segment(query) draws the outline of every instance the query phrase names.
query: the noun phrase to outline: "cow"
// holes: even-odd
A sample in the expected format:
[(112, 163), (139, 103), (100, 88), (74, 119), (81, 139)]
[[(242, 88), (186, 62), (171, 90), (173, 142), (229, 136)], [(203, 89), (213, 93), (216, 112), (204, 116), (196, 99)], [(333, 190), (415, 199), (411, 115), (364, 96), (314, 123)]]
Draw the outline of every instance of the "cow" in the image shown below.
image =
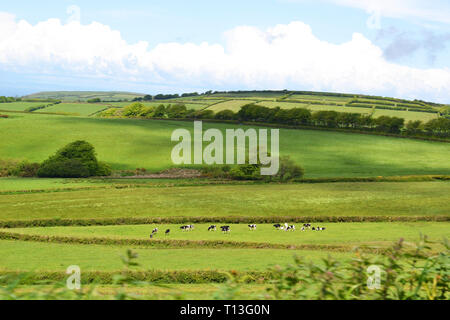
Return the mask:
[(182, 226), (179, 228), (183, 230), (181, 231), (189, 231), (194, 229), (194, 226), (192, 225), (184, 225), (186, 226)]
[(295, 231), (295, 225), (291, 225), (289, 226), (284, 230), (287, 231)]
[(170, 230), (170, 229), (167, 229), (165, 232), (166, 237), (168, 234), (169, 236)]
[(277, 223), (277, 224), (272, 225), (277, 229), (280, 229), (281, 227), (281, 225)]
[(249, 229), (252, 230), (256, 230), (256, 226), (257, 228), (256, 224), (252, 224), (248, 225)]
[(306, 223), (302, 225), (304, 226), (302, 227), (307, 228), (311, 228), (311, 224), (310, 223)]
[(152, 230), (152, 234), (154, 234), (158, 232), (158, 228), (156, 228)]
[(222, 226), (220, 227), (222, 232), (225, 233), (231, 232), (230, 231), (230, 226)]
[(208, 227), (208, 231), (216, 231), (216, 225), (212, 225)]

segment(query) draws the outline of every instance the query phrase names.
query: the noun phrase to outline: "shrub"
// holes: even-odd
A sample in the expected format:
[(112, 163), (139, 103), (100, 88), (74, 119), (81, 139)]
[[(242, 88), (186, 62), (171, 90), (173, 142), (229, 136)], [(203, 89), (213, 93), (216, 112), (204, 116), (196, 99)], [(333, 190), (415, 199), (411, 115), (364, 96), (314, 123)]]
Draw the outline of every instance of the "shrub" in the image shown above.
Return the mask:
[(103, 163), (99, 163), (97, 160), (94, 148), (92, 145), (85, 141), (76, 141), (69, 144), (56, 152), (56, 154), (50, 157), (50, 158), (43, 162), (37, 173), (39, 177), (84, 177), (95, 176), (110, 175), (111, 171), (110, 167)]
[(99, 98), (93, 98), (86, 101), (89, 103), (97, 103), (101, 102), (101, 99)]
[(17, 167), (18, 173), (17, 175), (23, 177), (35, 177), (37, 176), (37, 172), (40, 167), (40, 164), (38, 163), (30, 163), (26, 161), (22, 161)]
[(110, 166), (107, 164), (103, 162), (98, 162), (98, 168), (96, 174), (96, 176), (108, 176), (112, 174), (112, 170)]
[(49, 159), (42, 164), (37, 173), (39, 177), (48, 177), (75, 178), (86, 177), (90, 176), (89, 170), (80, 160), (74, 159)]

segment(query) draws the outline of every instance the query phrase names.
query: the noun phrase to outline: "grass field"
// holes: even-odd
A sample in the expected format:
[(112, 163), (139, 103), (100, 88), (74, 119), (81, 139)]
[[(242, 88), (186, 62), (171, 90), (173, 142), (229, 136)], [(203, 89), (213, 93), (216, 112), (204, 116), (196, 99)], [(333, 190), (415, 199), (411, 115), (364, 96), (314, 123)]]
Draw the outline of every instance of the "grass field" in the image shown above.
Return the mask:
[[(258, 224), (256, 230), (252, 231), (244, 224), (233, 224), (229, 234), (223, 234), (218, 227), (223, 224), (215, 223), (219, 229), (214, 232), (206, 230), (212, 224), (195, 224), (195, 230), (188, 232), (180, 231), (180, 224), (129, 225), (123, 226), (58, 227), (18, 228), (12, 230), (16, 233), (53, 236), (96, 237), (119, 239), (149, 239), (149, 235), (154, 228), (158, 227), (159, 233), (153, 238), (157, 239), (184, 240), (224, 240), (231, 241), (297, 245), (308, 244), (365, 245), (383, 246), (398, 240), (399, 233), (407, 241), (416, 241), (421, 234), (429, 235), (430, 240), (439, 241), (445, 237), (450, 238), (450, 223), (444, 222), (379, 222), (375, 223), (369, 222), (367, 223), (313, 223), (313, 226), (321, 226), (327, 229), (318, 232), (310, 230), (299, 232), (301, 225), (297, 224), (297, 232), (288, 232), (281, 230), (277, 230), (270, 224)], [(172, 230), (168, 236), (163, 234), (166, 229)], [(0, 231), (8, 231), (8, 229), (0, 229)]]
[[(321, 258), (326, 257), (328, 253), (304, 250), (284, 250), (264, 249), (258, 250), (246, 249), (153, 249), (134, 247), (133, 250), (139, 254), (140, 269), (183, 270), (265, 270), (269, 267), (279, 264), (287, 264), (292, 263), (295, 254), (301, 255), (312, 261), (317, 261)], [(112, 271), (121, 270), (123, 266), (121, 259), (128, 247), (114, 246), (86, 245), (58, 244), (11, 241), (0, 240), (2, 256), (0, 263), (0, 268), (12, 270), (31, 271), (43, 270), (64, 271), (70, 265), (77, 264), (84, 270), (97, 270)], [(337, 258), (352, 257), (351, 253), (336, 253), (332, 254)]]
[(115, 101), (120, 100), (131, 100), (137, 97), (143, 97), (145, 94), (127, 92), (111, 91), (112, 92), (90, 91), (50, 91), (46, 92), (41, 92), (25, 96), (24, 99), (56, 99), (66, 101), (86, 101), (93, 98), (99, 98), (103, 100)]
[[(186, 128), (191, 131), (193, 130), (192, 122), (119, 119), (106, 119), (34, 114), (14, 114), (14, 118), (4, 120), (0, 129), (0, 135), (8, 135), (8, 139), (0, 140), (0, 159), (21, 159), (40, 162), (66, 144), (76, 140), (88, 140), (96, 149), (99, 159), (108, 163), (115, 169), (134, 169), (138, 167), (144, 167), (152, 171), (162, 170), (171, 167), (171, 149), (176, 144), (170, 141), (171, 133), (178, 128)], [(421, 174), (450, 174), (449, 158), (450, 150), (448, 144), (444, 143), (368, 135), (310, 130), (298, 130), (280, 129), (280, 150), (282, 155), (289, 155), (299, 164), (304, 167), (307, 177), (331, 177), (342, 176), (346, 177)], [(227, 129), (239, 127), (234, 125), (204, 123), (204, 129), (211, 128)]]
[[(7, 271), (33, 272), (37, 279), (66, 279), (65, 269), (71, 265), (81, 266), (82, 275), (115, 272), (125, 269), (122, 259), (128, 248), (137, 253), (140, 274), (168, 272), (161, 287), (151, 285), (119, 287), (107, 278), (97, 290), (106, 295), (113, 295), (122, 290), (155, 298), (179, 298), (210, 299), (222, 289), (219, 280), (197, 275), (206, 270), (217, 275), (217, 271), (260, 272), (255, 283), (241, 285), (241, 298), (261, 296), (271, 282), (259, 275), (276, 265), (293, 264), (295, 255), (324, 267), (323, 259), (331, 255), (340, 262), (361, 256), (352, 250), (356, 246), (369, 246), (364, 254), (378, 258), (385, 254), (387, 246), (402, 238), (409, 244), (425, 234), (434, 242), (450, 236), (449, 208), (450, 182), (441, 177), (407, 177), (403, 175), (450, 175), (450, 148), (447, 143), (328, 131), (280, 129), (280, 151), (305, 168), (307, 181), (300, 183), (268, 183), (200, 178), (196, 179), (101, 179), (97, 178), (79, 179), (0, 178), (0, 241), (0, 276)], [(50, 115), (35, 113), (1, 112), (12, 116), (1, 121), (0, 135), (8, 138), (0, 140), (0, 159), (26, 160), (40, 162), (68, 143), (78, 140), (85, 140), (93, 144), (100, 160), (109, 163), (116, 170), (142, 168), (157, 171), (173, 167), (170, 157), (174, 144), (169, 140), (173, 131), (181, 127), (193, 131), (193, 122), (97, 118), (91, 114), (110, 105), (125, 107), (130, 101), (97, 104), (75, 103), (96, 97), (113, 100), (141, 96), (122, 92), (47, 92), (31, 97), (65, 99), (64, 103), (47, 108), (42, 112), (66, 112), (80, 115)], [(263, 105), (287, 107), (305, 106), (313, 110), (331, 110), (370, 113), (372, 109), (336, 106), (330, 103), (346, 104), (354, 98), (284, 92), (247, 93), (219, 93), (211, 95), (143, 103), (149, 105), (184, 103), (190, 108), (218, 110), (229, 109), (236, 111), (243, 105), (253, 101)], [(420, 119), (425, 121), (436, 115), (428, 113), (377, 109), (374, 115), (401, 116), (408, 120)], [(382, 177), (401, 176), (382, 182), (319, 182), (313, 178), (348, 177)], [(294, 233), (275, 229), (271, 224), (295, 221), (297, 229)], [(250, 128), (246, 126), (215, 123), (203, 123), (204, 129)], [(230, 234), (206, 231), (209, 224), (232, 225)], [(324, 227), (324, 231), (301, 231), (301, 222)], [(391, 101), (378, 97), (357, 97), (363, 102), (373, 104)], [(22, 111), (28, 107), (25, 103), (7, 104), (11, 111)], [(18, 291), (51, 290), (50, 286), (42, 288), (29, 285), (20, 287)], [(183, 232), (178, 228), (185, 223), (194, 223), (194, 231)], [(244, 221), (258, 220), (256, 231), (250, 231)], [(276, 102), (277, 99), (306, 101), (302, 103)], [(444, 246), (433, 243), (431, 247), (434, 254)], [(320, 101), (331, 105), (308, 105), (308, 101)], [(160, 231), (150, 240), (149, 235), (156, 226)], [(166, 228), (172, 229), (169, 236), (163, 235)], [(418, 102), (402, 102), (417, 106)]]
[(161, 217), (180, 216), (190, 217), (203, 216), (209, 217), (224, 216), (246, 217), (257, 216), (415, 216), (432, 216), (448, 214), (448, 206), (450, 190), (450, 182), (382, 182), (378, 183), (333, 183), (278, 185), (228, 185), (146, 188), (108, 189), (48, 193), (0, 195), (0, 220), (18, 220), (56, 218)]
[(24, 111), (29, 108), (31, 107), (47, 105), (49, 103), (45, 102), (13, 102), (9, 103), (0, 103), (0, 110), (13, 111)]
[(86, 116), (93, 114), (101, 110), (108, 108), (108, 106), (103, 104), (98, 104), (78, 103), (63, 103), (51, 106), (50, 106), (40, 111), (60, 113), (59, 112), (69, 113), (77, 115)]

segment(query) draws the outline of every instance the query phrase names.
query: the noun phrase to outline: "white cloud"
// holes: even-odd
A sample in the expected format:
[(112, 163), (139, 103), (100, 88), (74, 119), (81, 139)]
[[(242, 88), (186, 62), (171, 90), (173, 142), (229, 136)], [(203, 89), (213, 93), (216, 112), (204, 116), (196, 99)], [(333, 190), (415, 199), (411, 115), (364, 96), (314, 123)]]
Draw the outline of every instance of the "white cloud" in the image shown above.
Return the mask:
[[(377, 0), (318, 0), (324, 2), (333, 3), (338, 5), (361, 9), (370, 14), (378, 13), (382, 16), (396, 18), (417, 19), (450, 24), (450, 4), (448, 0)], [(307, 2), (312, 0), (281, 0), (279, 1), (298, 2)]]
[(182, 92), (183, 88), (222, 89), (279, 89), (320, 90), (391, 95), (408, 98), (430, 99), (445, 102), (450, 100), (450, 69), (418, 69), (386, 62), (382, 50), (361, 34), (355, 33), (350, 41), (337, 45), (322, 41), (313, 35), (311, 28), (302, 22), (294, 22), (263, 30), (248, 26), (238, 27), (225, 33), (226, 45), (204, 43), (198, 44), (162, 43), (151, 49), (146, 41), (129, 44), (122, 38), (120, 33), (105, 25), (95, 22), (85, 26), (76, 21), (64, 25), (58, 19), (52, 19), (32, 25), (23, 20), (18, 21), (10, 14), (0, 13), (0, 69), (10, 72), (25, 73), (40, 73), (54, 75), (95, 78), (140, 83), (147, 82), (150, 87), (156, 83), (162, 86), (171, 86)]

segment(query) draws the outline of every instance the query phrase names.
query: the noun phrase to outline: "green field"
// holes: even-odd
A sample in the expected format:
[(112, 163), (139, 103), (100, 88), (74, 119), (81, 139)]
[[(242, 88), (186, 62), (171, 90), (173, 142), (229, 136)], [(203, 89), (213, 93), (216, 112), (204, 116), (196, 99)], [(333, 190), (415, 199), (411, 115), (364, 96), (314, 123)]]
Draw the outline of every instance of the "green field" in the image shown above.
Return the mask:
[[(176, 143), (170, 141), (171, 133), (178, 128), (193, 130), (192, 122), (121, 119), (82, 118), (78, 117), (35, 114), (30, 114), (14, 114), (14, 117), (3, 121), (0, 127), (0, 135), (8, 135), (8, 139), (0, 140), (0, 159), (21, 159), (40, 162), (66, 144), (76, 140), (88, 140), (96, 149), (99, 159), (108, 163), (115, 169), (132, 169), (143, 167), (154, 172), (171, 167), (171, 150)], [(342, 176), (347, 177), (425, 174), (450, 174), (450, 149), (447, 143), (434, 142), (368, 135), (310, 130), (280, 129), (280, 150), (282, 155), (289, 155), (299, 164), (305, 168), (306, 177), (331, 177)], [(239, 127), (235, 125), (204, 123), (204, 129), (211, 128), (227, 129)]]
[[(154, 228), (158, 227), (159, 233), (153, 238), (157, 239), (184, 240), (219, 240), (276, 244), (305, 245), (303, 244), (367, 245), (380, 246), (392, 243), (397, 240), (400, 233), (406, 241), (416, 241), (422, 233), (430, 236), (430, 240), (437, 241), (450, 236), (450, 222), (404, 222), (328, 223), (313, 223), (312, 225), (327, 228), (318, 232), (310, 230), (300, 231), (302, 224), (296, 224), (296, 232), (277, 230), (270, 224), (257, 224), (257, 230), (250, 231), (246, 224), (232, 224), (230, 234), (223, 234), (218, 227), (224, 223), (214, 223), (218, 228), (216, 232), (206, 230), (212, 224), (195, 224), (195, 230), (187, 232), (179, 230), (180, 225), (167, 224), (112, 226), (65, 227), (20, 228), (14, 229), (13, 233), (19, 233), (37, 235), (87, 237), (121, 239), (149, 239), (149, 235)], [(167, 229), (172, 230), (168, 236), (163, 233)], [(8, 229), (0, 229), (0, 231), (8, 231)]]
[(0, 103), (0, 110), (11, 111), (24, 111), (29, 108), (32, 107), (41, 106), (49, 104), (50, 103), (44, 102), (12, 102), (10, 103)]
[[(450, 175), (450, 150), (449, 143), (333, 131), (280, 129), (280, 154), (289, 156), (305, 169), (305, 179), (299, 182), (273, 183), (206, 178), (154, 179), (117, 178), (51, 179), (9, 177), (0, 179), (0, 244), (0, 283), (6, 271), (27, 271), (38, 279), (66, 279), (65, 269), (71, 265), (79, 265), (84, 272), (92, 274), (118, 272), (124, 268), (122, 258), (129, 248), (138, 254), (138, 272), (168, 272), (162, 287), (132, 285), (122, 289), (105, 276), (98, 292), (112, 296), (121, 290), (153, 297), (211, 299), (221, 288), (216, 280), (197, 275), (204, 271), (222, 275), (222, 271), (259, 272), (255, 282), (241, 285), (242, 299), (259, 295), (272, 283), (260, 275), (277, 265), (284, 266), (294, 263), (294, 256), (302, 257), (323, 267), (325, 258), (331, 255), (341, 263), (364, 254), (378, 259), (384, 256), (389, 245), (403, 238), (408, 246), (422, 235), (435, 242), (450, 237), (449, 205), (450, 201), (450, 183), (444, 175)], [(63, 99), (63, 103), (31, 113), (20, 112), (32, 105), (44, 104), (19, 102), (0, 105), (0, 110), (11, 117), (0, 120), (0, 160), (41, 162), (65, 145), (76, 140), (86, 140), (95, 147), (98, 159), (111, 165), (114, 170), (145, 168), (151, 172), (172, 168), (171, 151), (176, 142), (169, 141), (174, 129), (185, 128), (193, 132), (193, 123), (188, 121), (109, 119), (97, 117), (93, 114), (107, 107), (125, 108), (131, 101), (109, 102), (98, 104), (81, 103), (96, 97), (106, 100), (129, 100), (142, 95), (122, 92), (46, 92), (28, 97), (46, 99)], [(148, 107), (163, 104), (183, 103), (189, 108), (219, 110), (230, 109), (236, 111), (243, 105), (253, 102), (272, 107), (306, 107), (312, 110), (332, 110), (370, 114), (372, 109), (347, 106), (353, 99), (372, 105), (395, 104), (438, 110), (438, 105), (415, 101), (404, 101), (378, 97), (329, 95), (323, 94), (279, 91), (275, 92), (231, 92), (143, 103)], [(437, 115), (431, 113), (376, 109), (373, 116), (389, 115), (426, 121)], [(250, 126), (205, 122), (202, 129), (217, 128), (222, 131)], [(277, 230), (271, 225), (276, 222), (296, 224), (297, 230), (292, 232)], [(230, 234), (206, 231), (210, 224), (231, 226)], [(303, 222), (325, 227), (324, 231), (300, 230)], [(43, 287), (24, 285), (18, 291), (51, 290), (51, 286)], [(178, 227), (190, 223), (196, 225), (193, 231), (184, 232)], [(432, 243), (431, 248), (433, 255), (444, 247), (440, 244)], [(257, 229), (251, 232), (246, 225), (252, 221), (257, 223)], [(160, 231), (150, 240), (149, 235), (156, 226)], [(358, 246), (367, 246), (358, 253), (352, 250)], [(171, 229), (170, 235), (164, 235), (165, 229)], [(341, 182), (330, 182), (339, 177)], [(68, 114), (41, 114), (41, 112)]]
[(45, 108), (40, 111), (55, 113), (60, 113), (60, 112), (73, 114), (76, 115), (87, 116), (108, 108), (108, 106), (104, 104), (97, 104), (77, 103), (62, 103), (58, 104)]
[(125, 100), (131, 100), (136, 97), (143, 97), (145, 94), (126, 92), (112, 91), (108, 92), (96, 91), (50, 91), (46, 92), (41, 92), (25, 96), (24, 99), (56, 99), (66, 101), (86, 101), (90, 99), (97, 98), (104, 100), (112, 101)]
[(60, 218), (101, 218), (134, 217), (160, 217), (181, 216), (190, 217), (205, 216), (209, 217), (226, 216), (242, 217), (261, 216), (273, 217), (294, 216), (430, 216), (447, 215), (450, 190), (450, 182), (380, 182), (376, 183), (335, 183), (276, 185), (228, 185), (137, 188), (75, 191), (64, 192), (0, 195), (0, 220), (18, 220)]
[[(153, 249), (135, 247), (131, 248), (138, 253), (141, 269), (184, 270), (265, 270), (271, 266), (292, 263), (295, 254), (301, 255), (312, 261), (317, 261), (321, 258), (326, 257), (328, 253), (303, 250), (279, 250), (267, 249), (261, 250), (245, 249)], [(125, 252), (128, 247), (114, 246), (58, 244), (11, 241), (0, 240), (2, 257), (0, 264), (1, 269), (28, 271), (46, 270), (57, 271), (64, 271), (70, 265), (78, 265), (85, 271), (91, 270), (116, 271), (122, 269), (123, 265), (120, 258)], [(332, 253), (337, 258), (346, 258), (351, 257), (352, 253)]]

